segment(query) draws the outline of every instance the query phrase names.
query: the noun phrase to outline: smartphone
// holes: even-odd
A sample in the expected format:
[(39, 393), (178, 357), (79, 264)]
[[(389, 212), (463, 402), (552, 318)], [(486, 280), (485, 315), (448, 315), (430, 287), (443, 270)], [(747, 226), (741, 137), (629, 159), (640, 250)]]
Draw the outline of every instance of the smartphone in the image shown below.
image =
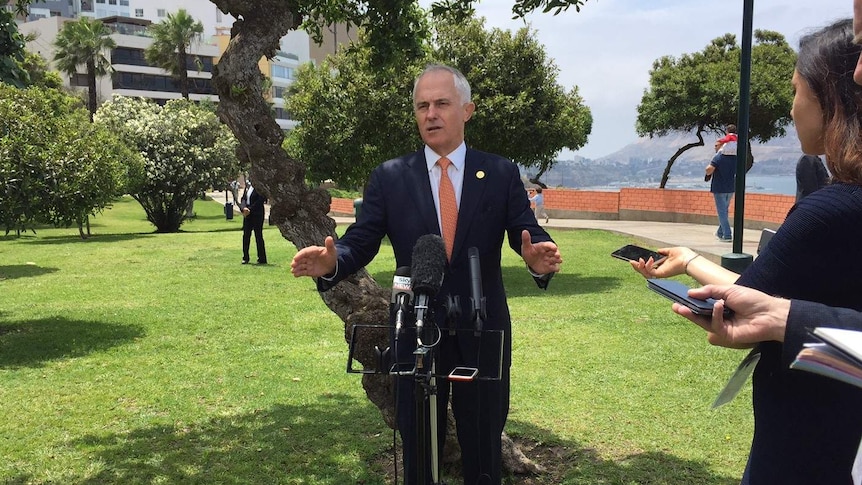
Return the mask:
[[(717, 300), (710, 298), (704, 300), (693, 298), (687, 295), (689, 288), (685, 285), (677, 281), (664, 279), (648, 279), (647, 284), (648, 288), (673, 301), (681, 304), (691, 309), (694, 314), (705, 316), (711, 316), (714, 305)], [(732, 316), (732, 311), (726, 306), (723, 313), (725, 318)]]
[(765, 248), (777, 231), (766, 228), (765, 227), (762, 231), (758, 244), (756, 252), (759, 255), (764, 248)]
[(462, 367), (455, 367), (451, 372), (447, 378), (451, 381), (464, 382), (468, 382), (472, 381), (476, 378), (478, 374), (478, 368)]
[(622, 247), (611, 253), (611, 256), (620, 259), (630, 261), (637, 261), (642, 258), (646, 263), (651, 256), (656, 264), (660, 264), (667, 257), (663, 255), (651, 250), (635, 245), (630, 244)]

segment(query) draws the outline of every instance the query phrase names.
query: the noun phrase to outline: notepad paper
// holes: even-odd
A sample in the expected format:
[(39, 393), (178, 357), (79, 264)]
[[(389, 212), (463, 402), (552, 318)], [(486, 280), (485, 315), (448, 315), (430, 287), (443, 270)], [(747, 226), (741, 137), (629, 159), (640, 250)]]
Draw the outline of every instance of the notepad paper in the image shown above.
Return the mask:
[(836, 328), (817, 327), (811, 333), (823, 342), (807, 344), (797, 355), (790, 367), (794, 369), (803, 370), (828, 377), (862, 388), (862, 332)]

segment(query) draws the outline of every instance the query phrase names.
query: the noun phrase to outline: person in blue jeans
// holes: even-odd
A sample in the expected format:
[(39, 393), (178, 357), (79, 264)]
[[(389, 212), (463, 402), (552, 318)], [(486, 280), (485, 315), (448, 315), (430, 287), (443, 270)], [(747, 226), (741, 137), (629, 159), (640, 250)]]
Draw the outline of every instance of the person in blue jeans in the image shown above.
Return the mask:
[(707, 176), (711, 178), (710, 191), (714, 196), (719, 224), (716, 236), (721, 242), (732, 242), (732, 234), (728, 214), (730, 202), (734, 192), (737, 160), (736, 149), (736, 142), (723, 144), (717, 141), (715, 146), (717, 153), (705, 170)]

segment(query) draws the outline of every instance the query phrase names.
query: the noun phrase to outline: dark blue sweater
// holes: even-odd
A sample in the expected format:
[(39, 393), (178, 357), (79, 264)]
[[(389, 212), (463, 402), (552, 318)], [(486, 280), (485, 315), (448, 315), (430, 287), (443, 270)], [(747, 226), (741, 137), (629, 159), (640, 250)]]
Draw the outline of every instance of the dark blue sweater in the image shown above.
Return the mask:
[[(748, 469), (751, 484), (851, 484), (851, 467), (862, 436), (862, 389), (806, 372), (789, 369), (789, 365), (808, 338), (804, 326), (812, 323), (807, 315), (799, 314), (806, 307), (799, 305), (791, 313), (784, 343), (768, 342), (760, 344), (762, 355), (753, 377), (753, 397), (755, 428)], [(862, 186), (835, 183), (802, 199), (790, 212), (786, 220), (765, 249), (739, 279), (738, 283), (778, 296), (824, 303), (828, 305), (862, 310)], [(816, 322), (816, 326), (858, 326), (858, 319), (853, 322), (826, 321)]]

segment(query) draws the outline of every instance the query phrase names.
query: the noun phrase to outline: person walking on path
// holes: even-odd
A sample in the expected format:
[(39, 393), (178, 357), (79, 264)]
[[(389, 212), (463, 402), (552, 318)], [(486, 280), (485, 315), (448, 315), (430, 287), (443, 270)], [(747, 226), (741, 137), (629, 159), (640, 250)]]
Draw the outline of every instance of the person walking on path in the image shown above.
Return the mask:
[(546, 224), (549, 222), (549, 218), (545, 210), (544, 205), (544, 198), (541, 187), (534, 188), (535, 194), (528, 199), (535, 204), (535, 208), (534, 213), (537, 221), (544, 216)]
[[(728, 214), (730, 202), (734, 193), (737, 158), (735, 133), (730, 132), (731, 128), (735, 132), (736, 128), (731, 124), (728, 128), (729, 132), (727, 136), (716, 141), (715, 147), (717, 153), (705, 170), (706, 176), (711, 179), (710, 191), (714, 196), (719, 225), (716, 236), (721, 242), (732, 242), (732, 233)], [(734, 136), (724, 142), (730, 135)]]
[(266, 198), (259, 192), (254, 189), (250, 180), (246, 180), (245, 188), (243, 194), (240, 204), (241, 210), (243, 217), (243, 236), (242, 243), (243, 255), (242, 264), (248, 264), (250, 260), (250, 254), (249, 254), (251, 234), (254, 232), (257, 254), (257, 264), (267, 264), (267, 259), (263, 234), (263, 224), (265, 217), (265, 206)]

